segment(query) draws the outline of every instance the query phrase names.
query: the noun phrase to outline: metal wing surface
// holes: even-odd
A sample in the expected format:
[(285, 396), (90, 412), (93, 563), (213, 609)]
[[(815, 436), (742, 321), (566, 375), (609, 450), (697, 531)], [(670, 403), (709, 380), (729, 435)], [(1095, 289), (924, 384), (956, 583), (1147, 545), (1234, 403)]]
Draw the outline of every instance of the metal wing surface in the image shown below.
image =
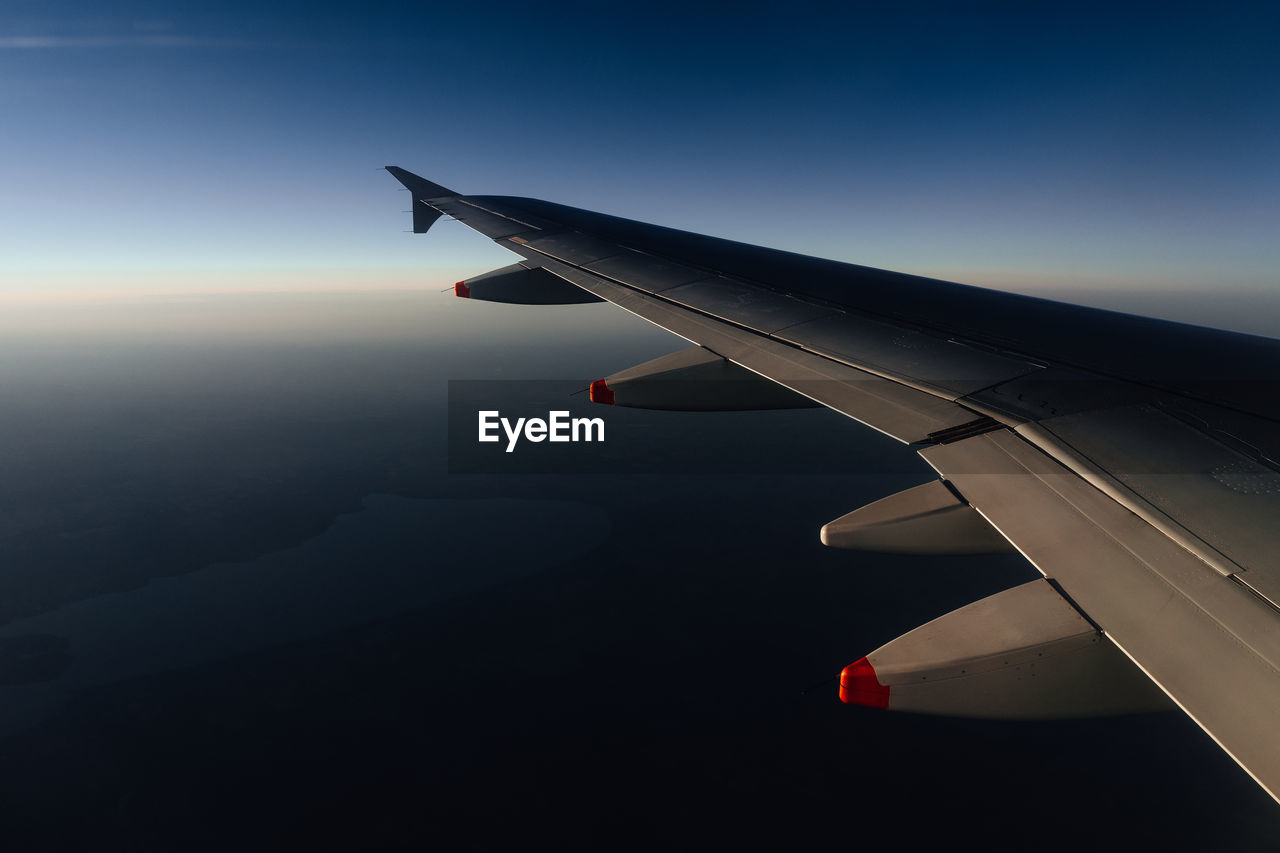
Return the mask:
[[(857, 511), (823, 529), (824, 541), (925, 553), (970, 552), (1002, 536), (1048, 578), (951, 613), (871, 653), (845, 670), (841, 693), (846, 701), (908, 710), (1014, 717), (1148, 707), (1139, 695), (1154, 682), (1275, 797), (1280, 791), (1280, 481), (1280, 341), (1094, 309), (777, 251), (524, 198), (461, 195), (397, 168), (387, 167), (414, 194), (414, 231), (425, 231), (440, 214), (455, 218), (522, 257), (520, 272), (539, 270), (669, 330), (717, 357), (914, 446), (943, 479), (929, 491), (911, 490)], [(1117, 648), (1147, 677), (1135, 686), (1113, 659)]]

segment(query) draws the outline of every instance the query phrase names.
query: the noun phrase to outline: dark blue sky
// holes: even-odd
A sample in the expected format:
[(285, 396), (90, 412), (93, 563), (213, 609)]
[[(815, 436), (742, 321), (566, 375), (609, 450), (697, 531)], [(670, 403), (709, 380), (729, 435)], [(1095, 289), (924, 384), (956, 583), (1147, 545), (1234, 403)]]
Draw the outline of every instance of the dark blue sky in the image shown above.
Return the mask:
[(1280, 64), (1275, 61), (1278, 13), (1226, 7), (988, 4), (698, 4), (232, 3), (197, 11), (164, 2), (17, 2), (0, 25), (0, 179), (0, 253), (4, 294), (429, 287), (505, 262), (505, 254), (451, 224), (422, 239), (405, 236), (404, 197), (377, 167), (395, 163), (462, 191), (526, 195), (839, 259), (1016, 289), (1146, 289), (1178, 293), (1223, 288), (1246, 297), (1274, 293), (1280, 264)]

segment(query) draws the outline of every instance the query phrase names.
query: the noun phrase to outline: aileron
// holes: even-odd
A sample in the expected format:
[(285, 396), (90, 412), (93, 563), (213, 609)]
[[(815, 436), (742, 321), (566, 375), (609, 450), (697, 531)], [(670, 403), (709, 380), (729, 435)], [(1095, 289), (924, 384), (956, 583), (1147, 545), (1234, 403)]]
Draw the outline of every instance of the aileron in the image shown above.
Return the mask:
[(546, 268), (596, 295), (697, 344), (704, 346), (748, 369), (910, 445), (926, 440), (929, 434), (973, 421), (974, 413), (947, 400), (827, 359), (701, 314), (685, 310), (661, 298), (644, 294), (584, 271), (549, 261)]

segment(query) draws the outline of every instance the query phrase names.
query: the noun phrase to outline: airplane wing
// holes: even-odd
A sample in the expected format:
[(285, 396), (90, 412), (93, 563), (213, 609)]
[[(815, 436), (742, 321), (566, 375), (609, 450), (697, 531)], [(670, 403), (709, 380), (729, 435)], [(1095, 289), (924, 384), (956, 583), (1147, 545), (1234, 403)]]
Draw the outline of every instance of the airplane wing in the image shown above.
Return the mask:
[(688, 340), (693, 348), (593, 384), (593, 401), (658, 408), (759, 408), (822, 404), (916, 448), (941, 479), (855, 510), (821, 529), (831, 546), (906, 553), (969, 553), (1017, 549), (1045, 576), (933, 620), (857, 660), (841, 674), (840, 696), (846, 703), (929, 713), (1015, 718), (1105, 714), (1178, 705), (1274, 797), (1280, 796), (1280, 506), (1280, 341), (1088, 308), (771, 250), (524, 198), (461, 195), (396, 167), (386, 167), (414, 195), (414, 231), (425, 231), (441, 214), (455, 218), (523, 258), (512, 267), (456, 285), (458, 296), (513, 302), (609, 301)]

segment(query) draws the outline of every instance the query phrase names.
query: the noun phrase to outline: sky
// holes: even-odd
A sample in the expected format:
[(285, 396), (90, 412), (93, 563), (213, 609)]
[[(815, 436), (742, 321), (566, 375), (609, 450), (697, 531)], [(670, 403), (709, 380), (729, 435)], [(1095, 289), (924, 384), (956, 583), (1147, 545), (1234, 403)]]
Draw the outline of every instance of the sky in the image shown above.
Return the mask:
[(513, 259), (454, 222), (411, 237), (404, 196), (381, 166), (397, 164), (462, 192), (528, 196), (809, 254), (1013, 290), (1118, 301), (1149, 293), (1201, 308), (1223, 299), (1280, 309), (1280, 65), (1274, 58), (1280, 13), (1250, 6), (975, 3), (544, 4), (245, 2), (210, 4), (10, 0), (0, 22), (0, 300), (76, 300), (139, 294), (440, 288)]

